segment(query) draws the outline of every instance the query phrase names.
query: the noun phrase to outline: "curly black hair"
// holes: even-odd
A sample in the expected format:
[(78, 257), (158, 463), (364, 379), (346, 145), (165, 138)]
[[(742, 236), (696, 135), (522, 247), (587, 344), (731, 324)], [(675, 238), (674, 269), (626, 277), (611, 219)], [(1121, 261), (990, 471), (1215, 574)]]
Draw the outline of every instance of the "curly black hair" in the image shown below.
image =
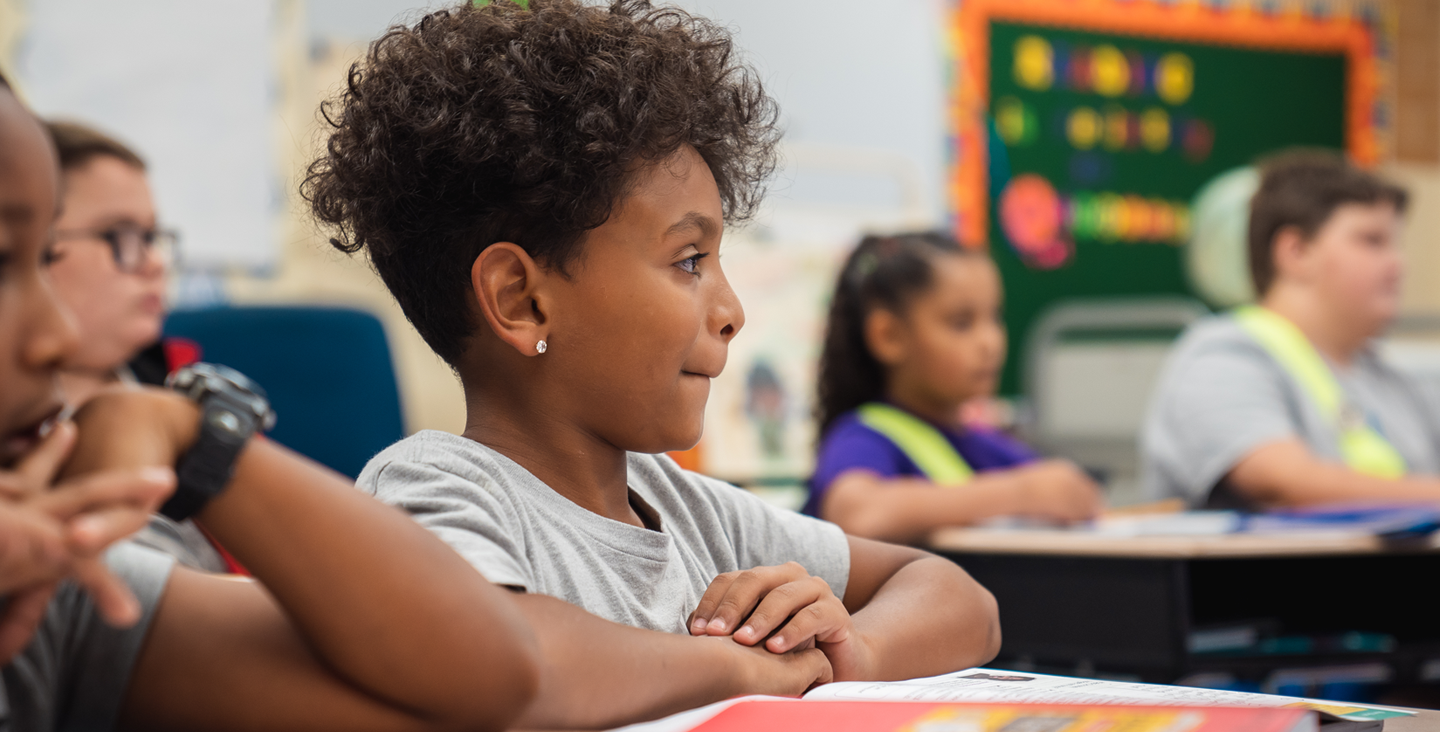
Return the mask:
[(300, 190), (319, 220), (339, 229), (331, 244), (351, 254), (363, 250), (414, 326), (438, 355), (456, 367), (475, 325), (469, 304), (471, 265), (481, 250), (495, 241), (513, 241), (543, 265), (565, 274), (587, 231), (606, 222), (639, 167), (662, 160), (688, 144), (699, 153), (715, 176), (727, 222), (750, 218), (763, 196), (763, 183), (774, 170), (778, 111), (751, 68), (738, 58), (727, 30), (676, 8), (655, 8), (643, 0), (616, 0), (605, 8), (570, 0), (530, 0), (527, 7), (499, 0), (479, 7), (466, 5), (431, 13), (411, 27), (394, 26), (371, 45), (365, 58), (350, 67), (346, 89), (320, 109), (331, 130), (324, 154), (312, 162)]

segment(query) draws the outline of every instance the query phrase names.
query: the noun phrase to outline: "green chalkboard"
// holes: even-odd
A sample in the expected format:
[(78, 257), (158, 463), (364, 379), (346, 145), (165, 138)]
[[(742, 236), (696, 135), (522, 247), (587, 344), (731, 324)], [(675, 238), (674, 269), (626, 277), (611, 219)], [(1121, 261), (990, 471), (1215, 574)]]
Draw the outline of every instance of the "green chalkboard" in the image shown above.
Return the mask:
[[(1031, 327), (1050, 305), (1066, 299), (1189, 294), (1182, 247), (1189, 201), (1215, 175), (1291, 145), (1343, 149), (1345, 141), (1346, 59), (1342, 54), (1306, 53), (1187, 43), (991, 20), (988, 103), (1003, 149), (997, 151), (1008, 164), (1008, 182), (992, 181), (990, 243), (1006, 288), (1006, 320), (1013, 345), (1000, 390), (1008, 395), (1020, 392), (1022, 345)], [(1060, 235), (1068, 251), (1039, 250), (1025, 239), (1024, 201), (1018, 198), (1007, 227), (1005, 191), (1015, 188), (1044, 188), (1026, 195), (1057, 197), (1063, 211)], [(1118, 233), (1113, 218), (1121, 202), (1128, 202), (1138, 224)], [(1189, 79), (1157, 78), (1188, 71)], [(1117, 73), (1116, 64), (1123, 56), (1127, 71)], [(1167, 126), (1169, 143), (1161, 146)]]

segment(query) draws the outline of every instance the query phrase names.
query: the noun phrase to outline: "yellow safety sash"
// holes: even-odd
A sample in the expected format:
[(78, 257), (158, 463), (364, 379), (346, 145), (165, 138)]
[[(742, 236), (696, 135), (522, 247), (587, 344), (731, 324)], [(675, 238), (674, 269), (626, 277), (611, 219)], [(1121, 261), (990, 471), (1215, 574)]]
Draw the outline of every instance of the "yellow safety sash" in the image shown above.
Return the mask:
[(1293, 378), (1326, 419), (1336, 425), (1342, 459), (1347, 466), (1360, 473), (1385, 478), (1403, 477), (1407, 471), (1404, 459), (1387, 439), (1367, 423), (1363, 415), (1347, 405), (1343, 391), (1333, 371), (1301, 331), (1289, 320), (1274, 312), (1259, 306), (1244, 306), (1233, 311), (1236, 321)]
[(951, 487), (967, 483), (975, 474), (954, 447), (939, 430), (930, 424), (898, 408), (877, 402), (863, 404), (857, 411), (859, 421), (889, 439), (917, 466), (927, 479), (940, 486)]

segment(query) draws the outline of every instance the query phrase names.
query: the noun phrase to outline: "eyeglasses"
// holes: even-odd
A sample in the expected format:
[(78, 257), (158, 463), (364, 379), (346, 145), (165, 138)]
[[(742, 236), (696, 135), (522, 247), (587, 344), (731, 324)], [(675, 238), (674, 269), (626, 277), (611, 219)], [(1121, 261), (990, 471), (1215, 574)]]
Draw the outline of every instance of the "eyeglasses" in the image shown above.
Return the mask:
[(90, 239), (105, 242), (110, 248), (117, 267), (121, 272), (136, 273), (144, 265), (147, 253), (155, 251), (167, 267), (174, 263), (178, 246), (178, 233), (172, 230), (142, 229), (138, 227), (121, 225), (101, 230), (81, 230), (59, 231), (55, 233), (55, 239)]

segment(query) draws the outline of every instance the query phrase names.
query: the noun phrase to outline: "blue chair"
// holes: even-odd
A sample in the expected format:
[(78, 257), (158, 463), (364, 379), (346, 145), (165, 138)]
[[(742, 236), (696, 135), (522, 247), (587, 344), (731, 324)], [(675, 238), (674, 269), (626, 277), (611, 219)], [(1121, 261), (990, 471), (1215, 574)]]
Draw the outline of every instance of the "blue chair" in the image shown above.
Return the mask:
[(224, 307), (174, 311), (165, 322), (165, 336), (187, 339), (199, 345), (201, 360), (233, 367), (264, 387), (279, 417), (270, 438), (354, 479), (373, 455), (405, 435), (397, 381), (381, 321), (367, 312), (343, 307), (292, 306)]

